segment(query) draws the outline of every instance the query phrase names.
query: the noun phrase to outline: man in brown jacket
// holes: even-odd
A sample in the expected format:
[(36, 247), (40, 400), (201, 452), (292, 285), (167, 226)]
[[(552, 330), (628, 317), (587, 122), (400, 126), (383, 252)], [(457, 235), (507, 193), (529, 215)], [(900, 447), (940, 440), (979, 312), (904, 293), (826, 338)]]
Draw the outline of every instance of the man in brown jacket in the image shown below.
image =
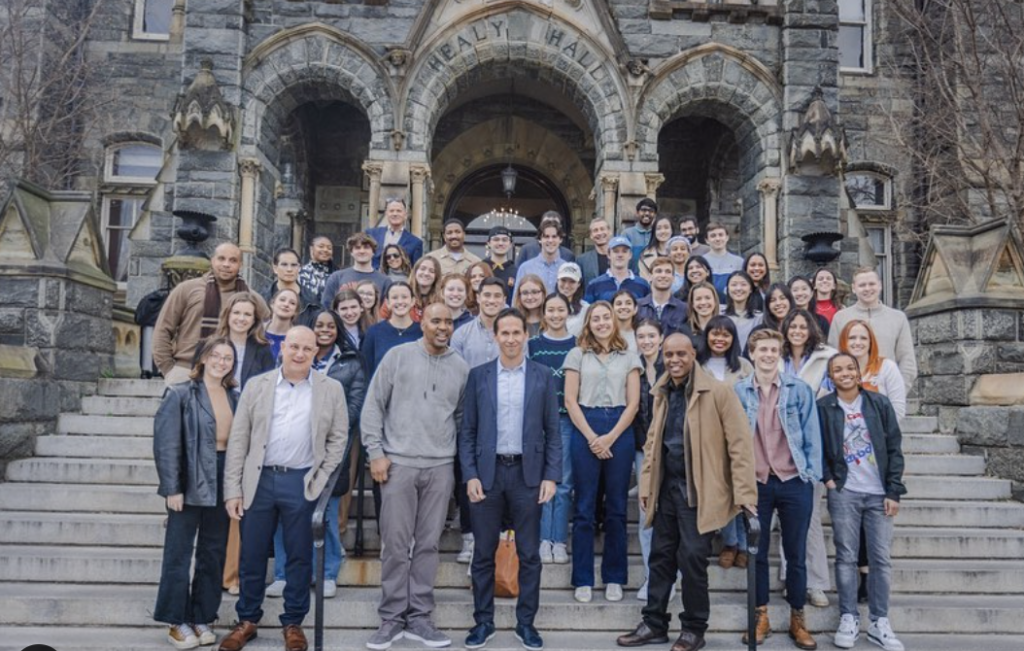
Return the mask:
[[(211, 263), (211, 271), (198, 278), (182, 282), (174, 288), (163, 305), (155, 327), (152, 348), (153, 360), (163, 375), (167, 385), (186, 381), (193, 361), (194, 351), (199, 340), (212, 334), (218, 324), (221, 308), (234, 293), (249, 289), (239, 277), (242, 255), (240, 249), (234, 244), (225, 242), (216, 247)], [(269, 313), (262, 299), (258, 297), (260, 302), (258, 319), (266, 319)]]
[(618, 645), (626, 647), (667, 643), (670, 620), (668, 612), (670, 593), (678, 572), (682, 572), (682, 631), (671, 651), (695, 651), (705, 646), (704, 636), (710, 614), (708, 563), (713, 533), (731, 521), (742, 509), (756, 513), (757, 494), (751, 436), (740, 402), (732, 388), (715, 380), (695, 363), (695, 352), (689, 337), (675, 332), (664, 341), (663, 356), (666, 372), (651, 389), (655, 399), (639, 484), (639, 498), (647, 513), (646, 526), (653, 526), (648, 602), (643, 611), (643, 620), (631, 633), (618, 637)]

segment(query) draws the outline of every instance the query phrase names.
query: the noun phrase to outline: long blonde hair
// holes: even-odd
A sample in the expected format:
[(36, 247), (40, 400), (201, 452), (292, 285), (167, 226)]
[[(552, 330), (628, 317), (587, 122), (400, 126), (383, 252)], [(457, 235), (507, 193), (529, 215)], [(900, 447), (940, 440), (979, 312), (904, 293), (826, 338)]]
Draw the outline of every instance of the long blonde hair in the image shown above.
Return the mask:
[[(577, 339), (577, 346), (586, 352), (600, 353), (622, 351), (628, 350), (628, 344), (621, 335), (612, 305), (608, 301), (600, 300), (588, 306), (583, 327)], [(612, 317), (613, 331), (606, 350), (593, 334), (590, 326), (594, 311), (597, 307), (602, 307), (608, 310)]]
[(263, 310), (262, 303), (256, 295), (247, 291), (233, 294), (222, 309), (218, 325), (214, 333), (213, 338), (230, 338), (230, 331), (229, 320), (232, 309), (239, 303), (250, 303), (253, 307), (253, 316), (254, 322), (247, 334), (247, 338), (253, 338), (259, 345), (268, 345), (269, 343), (265, 335), (264, 321), (267, 315), (262, 314)]

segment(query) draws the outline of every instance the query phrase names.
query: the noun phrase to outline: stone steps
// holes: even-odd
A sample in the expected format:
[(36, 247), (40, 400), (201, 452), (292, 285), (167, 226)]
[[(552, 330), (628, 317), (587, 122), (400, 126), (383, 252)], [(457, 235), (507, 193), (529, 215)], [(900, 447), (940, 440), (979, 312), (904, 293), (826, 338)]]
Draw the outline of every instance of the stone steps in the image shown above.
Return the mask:
[(154, 417), (161, 402), (161, 398), (153, 398), (133, 396), (117, 396), (98, 395), (82, 399), (82, 415), (114, 416)]
[(957, 454), (960, 450), (960, 446), (956, 438), (950, 435), (940, 434), (904, 434), (902, 440), (903, 454)]
[[(0, 583), (0, 625), (51, 626), (134, 626), (150, 622), (155, 593), (152, 585), (61, 585), (59, 590), (46, 583)], [(1019, 595), (972, 595), (968, 608), (962, 595), (895, 595), (891, 599), (890, 616), (900, 633), (935, 633), (937, 627), (962, 634), (974, 633), (1024, 635), (1024, 602)], [(570, 590), (542, 590), (536, 625), (544, 632), (577, 629), (583, 622), (590, 631), (627, 632), (639, 622), (640, 603), (631, 596), (619, 603), (606, 602), (599, 591), (591, 604), (575, 603)], [(328, 629), (369, 629), (379, 622), (376, 611), (381, 589), (342, 587), (335, 598), (325, 603), (325, 624)], [(469, 589), (443, 587), (435, 591), (437, 605), (433, 620), (443, 630), (468, 630), (472, 622), (472, 597)], [(746, 626), (746, 595), (740, 592), (712, 592), (711, 632), (741, 632)], [(812, 631), (834, 631), (839, 616), (835, 603), (824, 609), (806, 608), (807, 624)], [(515, 600), (497, 599), (495, 613), (496, 626), (509, 630), (514, 624)], [(769, 618), (780, 632), (788, 621), (788, 606), (777, 592), (770, 602)], [(267, 599), (264, 603), (264, 622), (276, 622), (282, 607), (281, 599)], [(218, 621), (235, 621), (234, 598), (225, 594)], [(669, 610), (674, 614), (681, 609), (677, 600)]]
[(116, 416), (73, 414), (64, 413), (58, 417), (57, 433), (62, 434), (94, 435), (103, 436), (152, 437), (154, 417), (130, 416)]
[[(13, 649), (20, 649), (42, 641), (57, 649), (75, 649), (79, 651), (167, 651), (166, 628), (154, 625), (143, 627), (78, 627), (71, 629), (44, 627), (0, 627), (0, 637)], [(1018, 651), (1024, 647), (1024, 635), (1004, 635), (904, 634), (898, 628), (899, 636), (907, 648), (922, 651), (960, 651), (978, 648), (987, 651)], [(622, 651), (615, 643), (615, 636), (626, 631), (578, 632), (542, 630), (546, 651)], [(324, 636), (325, 648), (350, 650), (362, 649), (372, 629), (327, 629)], [(265, 626), (261, 626), (259, 636), (244, 647), (249, 651), (280, 651), (281, 637), (278, 625), (265, 619)], [(723, 633), (709, 633), (706, 637), (708, 648), (717, 651), (748, 651), (736, 632)], [(522, 647), (510, 631), (503, 629), (486, 646), (487, 651), (521, 651)], [(770, 637), (757, 648), (767, 651), (793, 650), (792, 642), (781, 632)], [(452, 648), (460, 649), (466, 632), (462, 629), (444, 630), (453, 640)], [(397, 650), (424, 648), (419, 642), (403, 639), (395, 642), (391, 648)], [(817, 635), (820, 648), (829, 648), (831, 644), (831, 630)], [(219, 636), (227, 632), (228, 626), (223, 625), (213, 628)], [(307, 621), (306, 632), (312, 648), (312, 628)], [(679, 631), (674, 624), (671, 638)]]
[(147, 380), (137, 379), (105, 379), (98, 380), (98, 394), (102, 396), (115, 397), (120, 396), (161, 398), (166, 387), (162, 379)]

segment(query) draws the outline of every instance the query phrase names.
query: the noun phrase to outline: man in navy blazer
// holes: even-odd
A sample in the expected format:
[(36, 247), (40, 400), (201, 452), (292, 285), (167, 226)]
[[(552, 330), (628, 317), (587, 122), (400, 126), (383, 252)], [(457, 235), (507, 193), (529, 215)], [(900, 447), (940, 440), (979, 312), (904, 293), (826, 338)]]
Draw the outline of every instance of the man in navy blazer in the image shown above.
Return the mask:
[(462, 427), (459, 436), (459, 459), (468, 494), (475, 546), (471, 569), (475, 625), (467, 636), (465, 646), (472, 649), (479, 648), (495, 635), (494, 614), (495, 557), (503, 521), (507, 515), (513, 525), (520, 566), (516, 636), (526, 649), (542, 649), (543, 642), (533, 623), (539, 604), (541, 570), (540, 547), (540, 523), (542, 506), (554, 496), (556, 484), (562, 478), (562, 456), (556, 388), (549, 368), (525, 358), (526, 318), (517, 310), (510, 308), (499, 313), (494, 322), (495, 336), (500, 348), (499, 359), (472, 368), (466, 387)]
[(411, 233), (406, 229), (407, 221), (407, 207), (403, 198), (387, 198), (385, 205), (385, 220), (388, 225), (367, 229), (366, 233), (372, 237), (378, 244), (372, 263), (375, 269), (380, 269), (381, 255), (386, 245), (391, 244), (397, 244), (404, 249), (412, 265), (423, 255), (423, 241)]

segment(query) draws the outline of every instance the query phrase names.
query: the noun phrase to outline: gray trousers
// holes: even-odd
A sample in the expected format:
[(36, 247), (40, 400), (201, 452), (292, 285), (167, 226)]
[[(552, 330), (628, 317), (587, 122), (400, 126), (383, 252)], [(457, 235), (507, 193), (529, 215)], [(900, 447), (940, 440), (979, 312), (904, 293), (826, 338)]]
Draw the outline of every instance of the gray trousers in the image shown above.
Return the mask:
[(381, 578), (382, 596), (378, 611), (382, 621), (410, 622), (418, 618), (429, 618), (434, 608), (434, 585), (439, 564), (439, 540), (444, 528), (448, 502), (454, 488), (454, 463), (423, 469), (405, 467), (392, 463), (389, 469), (388, 480), (381, 485), (381, 499), (380, 528), (382, 540), (381, 561)]

